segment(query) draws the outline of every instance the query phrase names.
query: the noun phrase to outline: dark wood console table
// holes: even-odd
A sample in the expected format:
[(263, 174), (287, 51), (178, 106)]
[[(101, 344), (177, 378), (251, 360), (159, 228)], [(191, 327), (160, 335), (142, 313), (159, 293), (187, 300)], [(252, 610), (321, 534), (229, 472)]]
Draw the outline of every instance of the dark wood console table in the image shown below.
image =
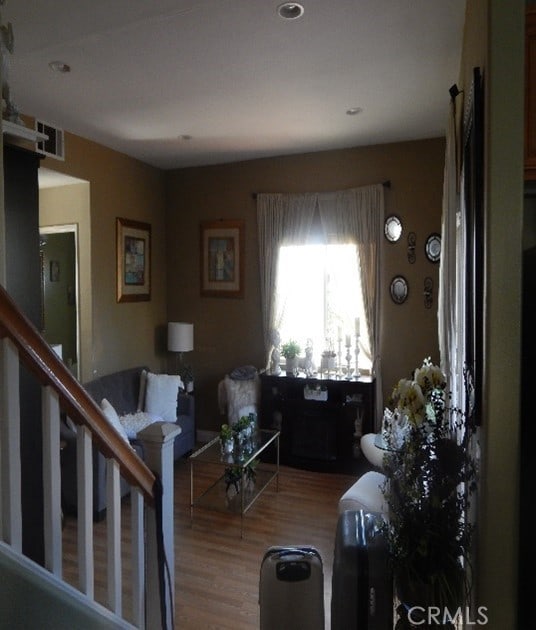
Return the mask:
[(261, 373), (261, 399), (260, 412), (262, 428), (280, 430), (280, 460), (282, 464), (312, 470), (353, 473), (357, 465), (356, 452), (360, 435), (374, 430), (374, 378), (361, 376), (358, 380), (278, 376)]

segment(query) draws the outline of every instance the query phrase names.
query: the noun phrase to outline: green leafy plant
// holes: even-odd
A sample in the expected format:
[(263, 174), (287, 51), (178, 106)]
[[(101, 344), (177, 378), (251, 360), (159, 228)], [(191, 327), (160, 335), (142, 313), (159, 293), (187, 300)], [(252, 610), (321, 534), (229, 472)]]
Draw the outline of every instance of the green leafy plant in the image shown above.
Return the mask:
[(185, 385), (191, 382), (193, 382), (194, 378), (192, 368), (190, 365), (183, 364), (178, 368), (178, 373)]
[[(233, 486), (237, 495), (240, 491), (242, 482), (242, 470), (240, 466), (234, 465), (226, 468), (224, 474), (224, 478), (226, 485), (226, 493), (229, 489), (232, 485)], [(245, 482), (255, 483), (256, 479), (256, 469), (260, 461), (261, 460), (255, 459), (244, 469), (244, 474)]]
[(235, 433), (239, 433), (249, 427), (251, 423), (249, 416), (241, 416), (234, 424), (233, 422), (232, 428)]
[(300, 354), (301, 350), (300, 345), (296, 341), (292, 339), (282, 345), (281, 351), (281, 355), (287, 359), (292, 359), (296, 357)]
[(223, 424), (221, 425), (220, 434), (220, 438), (222, 441), (226, 441), (234, 439), (233, 438), (233, 429), (227, 424)]

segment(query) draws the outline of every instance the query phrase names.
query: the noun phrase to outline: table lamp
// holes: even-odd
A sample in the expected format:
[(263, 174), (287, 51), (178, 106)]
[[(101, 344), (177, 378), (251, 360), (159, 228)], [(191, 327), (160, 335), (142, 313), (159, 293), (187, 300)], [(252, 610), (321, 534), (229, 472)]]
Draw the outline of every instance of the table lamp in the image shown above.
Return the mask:
[(178, 372), (185, 382), (186, 387), (189, 381), (193, 380), (190, 368), (183, 364), (183, 353), (192, 351), (194, 347), (193, 343), (194, 329), (193, 323), (177, 322), (168, 322), (168, 328), (167, 347), (170, 352), (178, 353)]

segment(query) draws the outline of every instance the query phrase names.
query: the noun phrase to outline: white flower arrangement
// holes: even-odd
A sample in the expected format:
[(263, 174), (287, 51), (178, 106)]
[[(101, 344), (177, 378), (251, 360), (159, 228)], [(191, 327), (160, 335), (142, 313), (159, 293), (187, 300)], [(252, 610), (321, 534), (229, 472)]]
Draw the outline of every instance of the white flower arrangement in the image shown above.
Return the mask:
[(474, 428), (464, 411), (449, 406), (449, 397), (446, 387), (446, 379), (440, 369), (428, 357), (409, 379), (401, 379), (393, 390), (393, 407), (384, 414), (384, 427), (389, 433), (385, 439), (389, 447), (383, 461), (386, 481), (382, 489), (389, 511), (389, 519), (385, 522), (384, 532), (387, 538), (398, 598), (404, 604), (397, 611), (401, 616), (396, 627), (407, 628), (407, 610), (414, 606), (454, 610), (467, 604), (472, 575), (467, 569), (471, 555), (472, 524), (469, 518), (470, 496), (475, 491), (477, 471), (469, 445)]
[(414, 382), (418, 384), (425, 395), (430, 393), (434, 390), (438, 389), (443, 390), (446, 388), (446, 377), (440, 368), (432, 363), (430, 357), (428, 357), (423, 362), (422, 366), (414, 371)]
[(415, 426), (421, 426), (425, 421), (435, 423), (437, 416), (437, 406), (444, 407), (444, 393), (446, 386), (446, 377), (438, 366), (434, 365), (429, 357), (423, 361), (422, 366), (414, 371), (413, 379), (400, 379), (393, 391), (391, 401), (394, 407), (394, 413), (404, 417)]

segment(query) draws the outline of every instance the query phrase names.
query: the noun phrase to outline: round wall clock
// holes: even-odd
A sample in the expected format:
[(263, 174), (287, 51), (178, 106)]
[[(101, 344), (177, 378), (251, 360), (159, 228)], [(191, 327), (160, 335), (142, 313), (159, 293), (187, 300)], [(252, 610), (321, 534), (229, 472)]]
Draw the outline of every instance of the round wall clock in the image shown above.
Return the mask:
[(426, 240), (425, 245), (425, 252), (426, 256), (430, 262), (436, 263), (440, 261), (441, 247), (441, 238), (440, 234), (436, 233), (432, 233)]
[(402, 276), (396, 276), (391, 280), (390, 290), (390, 294), (393, 301), (397, 304), (402, 304), (407, 299), (408, 293), (408, 287), (407, 280)]
[(402, 234), (402, 223), (399, 217), (395, 215), (392, 215), (386, 218), (384, 226), (384, 234), (388, 241), (393, 243), (398, 241)]

